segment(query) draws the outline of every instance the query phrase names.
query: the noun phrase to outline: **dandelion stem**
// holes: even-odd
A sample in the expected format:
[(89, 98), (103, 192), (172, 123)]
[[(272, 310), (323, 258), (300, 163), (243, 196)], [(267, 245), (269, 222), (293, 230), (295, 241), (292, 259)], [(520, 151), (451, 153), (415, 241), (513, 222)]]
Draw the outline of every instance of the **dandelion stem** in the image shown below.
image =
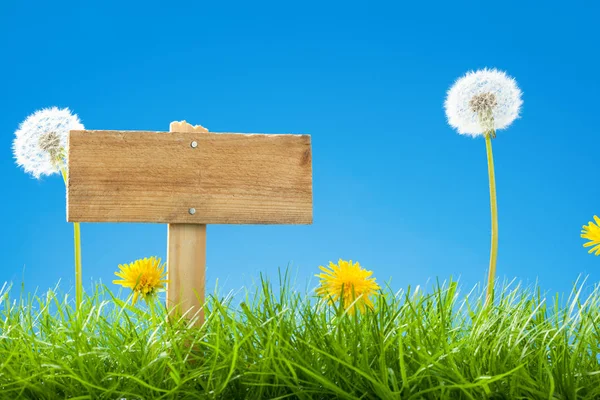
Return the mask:
[[(81, 253), (81, 242), (80, 223), (74, 221), (73, 225), (74, 231), (74, 245), (75, 267), (75, 272), (76, 310), (79, 310), (81, 304), (83, 300), (82, 270)], [(63, 179), (66, 187), (68, 180), (66, 168), (64, 166), (60, 168)]]
[(81, 250), (81, 242), (80, 223), (74, 221), (73, 225), (74, 229), (74, 244), (75, 266), (76, 297), (77, 307), (83, 302), (83, 296), (82, 273)]
[(157, 321), (156, 319), (155, 300), (155, 296), (151, 296), (148, 300), (147, 298), (147, 303), (151, 314), (151, 318), (154, 325), (156, 325)]
[(488, 275), (488, 280), (485, 305), (489, 305), (493, 303), (494, 286), (495, 280), (498, 242), (498, 226), (497, 207), (496, 190), (494, 166), (492, 148), (491, 138), (496, 136), (494, 130), (492, 129), (485, 134), (488, 169), (490, 192), (491, 222), (491, 242), (490, 259)]

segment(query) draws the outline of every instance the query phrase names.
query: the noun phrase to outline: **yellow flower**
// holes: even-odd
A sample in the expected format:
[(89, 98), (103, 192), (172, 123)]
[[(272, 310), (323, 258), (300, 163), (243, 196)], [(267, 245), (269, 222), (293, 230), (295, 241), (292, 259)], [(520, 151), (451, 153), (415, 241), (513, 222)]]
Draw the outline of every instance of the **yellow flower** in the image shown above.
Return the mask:
[(363, 313), (366, 306), (373, 309), (373, 304), (369, 296), (381, 288), (375, 282), (375, 278), (369, 278), (373, 272), (361, 268), (359, 262), (345, 261), (340, 259), (337, 264), (330, 262), (328, 269), (322, 266), (318, 266), (324, 273), (314, 275), (320, 278), (321, 287), (317, 288), (316, 293), (323, 298), (330, 299), (331, 303), (342, 299), (342, 307), (346, 308), (360, 296), (362, 296), (348, 312), (353, 315), (356, 307)]
[(600, 218), (594, 214), (595, 225), (591, 220), (586, 227), (586, 225), (583, 226), (583, 230), (581, 232), (581, 237), (585, 239), (591, 240), (583, 245), (585, 247), (591, 247), (589, 253), (595, 252), (596, 256), (600, 255)]
[(135, 304), (139, 296), (148, 301), (150, 297), (157, 293), (159, 289), (163, 288), (168, 281), (163, 279), (165, 276), (164, 265), (161, 266), (161, 258), (151, 257), (138, 260), (130, 264), (119, 265), (120, 271), (114, 274), (122, 280), (114, 280), (113, 283), (121, 285), (125, 287), (131, 288), (134, 293), (133, 304)]

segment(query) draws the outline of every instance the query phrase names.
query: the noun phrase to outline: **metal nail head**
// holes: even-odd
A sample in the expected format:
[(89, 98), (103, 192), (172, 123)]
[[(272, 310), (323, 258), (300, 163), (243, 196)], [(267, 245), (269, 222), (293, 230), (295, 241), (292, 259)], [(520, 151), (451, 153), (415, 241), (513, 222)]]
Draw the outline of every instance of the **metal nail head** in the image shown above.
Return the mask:
[(194, 215), (196, 211), (195, 208), (189, 208), (189, 214)]
[(191, 143), (191, 147), (193, 148), (197, 148), (198, 144), (197, 141), (192, 141)]

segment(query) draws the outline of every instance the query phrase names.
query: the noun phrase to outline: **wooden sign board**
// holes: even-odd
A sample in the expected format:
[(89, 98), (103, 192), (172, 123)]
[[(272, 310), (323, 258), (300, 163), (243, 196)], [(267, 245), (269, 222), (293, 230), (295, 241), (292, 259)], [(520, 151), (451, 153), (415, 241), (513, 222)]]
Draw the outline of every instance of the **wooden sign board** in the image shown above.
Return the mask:
[(138, 222), (198, 224), (312, 224), (312, 164), (310, 135), (279, 135), (216, 133), (84, 130), (70, 132), (68, 158), (67, 221), (72, 222)]

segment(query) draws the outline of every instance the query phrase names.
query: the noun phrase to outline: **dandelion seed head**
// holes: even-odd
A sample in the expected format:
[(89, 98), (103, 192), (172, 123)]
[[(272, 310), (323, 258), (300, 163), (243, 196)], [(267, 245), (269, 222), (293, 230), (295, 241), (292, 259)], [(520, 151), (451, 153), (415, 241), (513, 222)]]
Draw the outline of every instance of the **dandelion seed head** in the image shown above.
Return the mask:
[(13, 142), (13, 151), (16, 163), (29, 173), (38, 178), (43, 175), (50, 175), (60, 171), (60, 163), (56, 161), (62, 150), (66, 149), (69, 131), (74, 130), (83, 130), (84, 128), (77, 115), (71, 113), (68, 108), (60, 109), (55, 106), (37, 111), (26, 118), (15, 133), (15, 138)]
[(513, 121), (519, 117), (520, 109), (523, 102), (521, 98), (522, 94), (515, 81), (504, 72), (494, 69), (483, 69), (475, 72), (471, 71), (456, 81), (448, 91), (444, 106), (449, 124), (461, 134), (473, 136), (483, 135), (489, 129), (499, 130), (507, 128)]
[(39, 147), (44, 151), (50, 154), (51, 158), (54, 159), (59, 155), (61, 148), (60, 138), (56, 132), (50, 132), (40, 136), (39, 141)]
[(483, 93), (473, 96), (469, 102), (469, 105), (472, 111), (478, 114), (485, 113), (490, 111), (497, 106), (497, 102), (496, 97), (493, 93)]

